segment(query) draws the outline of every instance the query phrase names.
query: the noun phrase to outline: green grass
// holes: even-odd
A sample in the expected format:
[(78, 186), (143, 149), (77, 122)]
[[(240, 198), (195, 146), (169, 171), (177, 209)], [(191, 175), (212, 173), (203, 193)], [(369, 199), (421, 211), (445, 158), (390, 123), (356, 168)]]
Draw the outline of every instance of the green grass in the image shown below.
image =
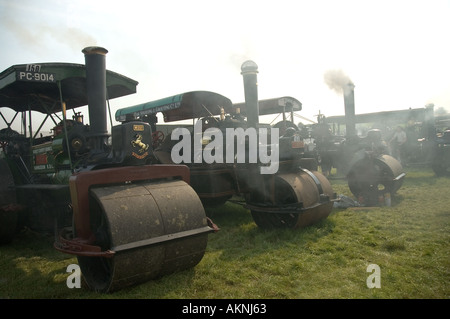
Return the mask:
[[(407, 175), (402, 186), (393, 198), (391, 207), (334, 209), (327, 219), (302, 230), (261, 230), (255, 224), (249, 212), (241, 206), (230, 202), (216, 209), (208, 209), (208, 214), (220, 228), (219, 232), (209, 235), (208, 245), (204, 257), (197, 266), (111, 294), (99, 294), (86, 289), (66, 288), (67, 266), (77, 262), (76, 258), (57, 252), (52, 246), (53, 238), (29, 231), (22, 232), (11, 244), (0, 247), (0, 298), (108, 299), (112, 298), (232, 299), (248, 298), (289, 299), (321, 298), (346, 299), (446, 299), (450, 297), (450, 251), (449, 247), (450, 231), (450, 211), (447, 192), (450, 188), (450, 179), (446, 177), (436, 178), (431, 170), (406, 168)], [(370, 274), (366, 269), (371, 263), (380, 266), (381, 288), (368, 288), (366, 282)], [(351, 196), (345, 180), (329, 178), (336, 193)]]

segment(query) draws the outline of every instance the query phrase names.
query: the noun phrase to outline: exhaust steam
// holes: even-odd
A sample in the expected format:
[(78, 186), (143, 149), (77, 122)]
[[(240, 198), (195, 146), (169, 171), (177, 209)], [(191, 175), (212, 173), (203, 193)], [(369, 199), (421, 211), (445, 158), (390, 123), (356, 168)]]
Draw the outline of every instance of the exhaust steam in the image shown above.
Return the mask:
[(348, 75), (346, 75), (343, 71), (339, 69), (340, 70), (329, 70), (324, 73), (324, 80), (328, 87), (334, 91), (339, 94), (347, 94), (347, 88), (349, 84), (353, 84), (353, 83)]

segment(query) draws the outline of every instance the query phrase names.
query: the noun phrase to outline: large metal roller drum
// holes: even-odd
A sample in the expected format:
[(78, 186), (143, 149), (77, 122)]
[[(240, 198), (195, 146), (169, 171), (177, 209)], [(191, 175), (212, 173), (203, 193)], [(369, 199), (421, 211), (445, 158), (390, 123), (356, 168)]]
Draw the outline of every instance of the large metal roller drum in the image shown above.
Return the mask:
[(86, 282), (91, 289), (102, 292), (109, 292), (152, 279), (163, 275), (195, 266), (202, 258), (206, 248), (209, 229), (205, 212), (200, 200), (192, 188), (184, 181), (178, 180), (166, 182), (149, 182), (92, 188), (91, 193), (92, 197), (90, 211), (91, 226), (95, 233), (96, 239), (96, 244), (102, 246), (102, 250), (111, 250), (115, 252), (113, 258), (77, 256), (78, 261)]
[(273, 180), (271, 186), (274, 191), (272, 200), (272, 204), (265, 206), (255, 206), (249, 205), (253, 218), (258, 226), (264, 228), (302, 228), (313, 224), (328, 217), (332, 210), (333, 206), (332, 200), (335, 195), (330, 183), (326, 177), (317, 171), (310, 171), (306, 169), (302, 169), (296, 173), (283, 173), (272, 176)]
[(347, 175), (348, 183), (349, 188), (356, 198), (359, 198), (367, 204), (373, 204), (378, 202), (380, 196), (383, 196), (388, 193), (392, 195), (402, 186), (405, 174), (403, 172), (403, 168), (400, 162), (390, 155), (382, 155), (375, 157), (367, 155), (362, 154), (357, 154), (350, 165), (350, 169)]

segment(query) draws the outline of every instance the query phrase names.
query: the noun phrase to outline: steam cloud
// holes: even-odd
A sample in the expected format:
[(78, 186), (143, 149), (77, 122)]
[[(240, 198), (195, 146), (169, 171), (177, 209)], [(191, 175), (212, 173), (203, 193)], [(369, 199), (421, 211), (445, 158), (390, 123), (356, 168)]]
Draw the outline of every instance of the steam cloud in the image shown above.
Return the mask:
[(352, 85), (353, 83), (351, 80), (343, 71), (339, 69), (340, 70), (329, 70), (324, 73), (324, 80), (328, 87), (333, 90), (337, 93), (340, 94), (344, 93), (344, 90), (350, 82)]
[(26, 43), (29, 48), (33, 50), (42, 50), (42, 36), (50, 36), (59, 42), (68, 45), (73, 50), (77, 50), (81, 47), (96, 45), (96, 40), (88, 34), (77, 28), (69, 26), (63, 26), (59, 28), (56, 28), (45, 25), (39, 25), (32, 28), (27, 28), (13, 20), (10, 16), (6, 16), (2, 15), (2, 24), (17, 37), (16, 38)]

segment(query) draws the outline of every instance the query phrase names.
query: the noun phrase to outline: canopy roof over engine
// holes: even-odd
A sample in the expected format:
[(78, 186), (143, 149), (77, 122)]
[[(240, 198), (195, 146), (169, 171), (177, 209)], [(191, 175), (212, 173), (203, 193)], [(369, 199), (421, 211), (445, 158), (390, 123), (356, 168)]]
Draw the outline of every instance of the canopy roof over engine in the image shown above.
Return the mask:
[(126, 121), (128, 116), (138, 119), (144, 116), (162, 112), (165, 122), (169, 122), (218, 115), (221, 113), (221, 107), (227, 113), (231, 113), (233, 108), (231, 100), (222, 95), (208, 91), (193, 91), (184, 93), (128, 107), (117, 110), (115, 115), (115, 119), (120, 122)]
[[(286, 97), (281, 97), (262, 100), (258, 100), (259, 108), (259, 115), (264, 115), (275, 114), (285, 112), (293, 112), (302, 110), (302, 103), (293, 97), (285, 96)], [(233, 104), (233, 108), (240, 108), (240, 113), (245, 116), (246, 114), (246, 106), (245, 102)]]
[[(66, 109), (70, 109), (89, 104), (88, 103), (86, 84), (86, 70), (85, 65), (69, 63), (40, 63), (36, 64), (26, 64), (14, 65), (0, 73), (0, 107), (8, 107), (18, 112), (31, 110), (47, 114), (58, 112), (62, 110), (61, 99), (66, 105)], [(135, 93), (138, 82), (129, 78), (114, 72), (106, 70), (107, 99), (111, 99)]]

